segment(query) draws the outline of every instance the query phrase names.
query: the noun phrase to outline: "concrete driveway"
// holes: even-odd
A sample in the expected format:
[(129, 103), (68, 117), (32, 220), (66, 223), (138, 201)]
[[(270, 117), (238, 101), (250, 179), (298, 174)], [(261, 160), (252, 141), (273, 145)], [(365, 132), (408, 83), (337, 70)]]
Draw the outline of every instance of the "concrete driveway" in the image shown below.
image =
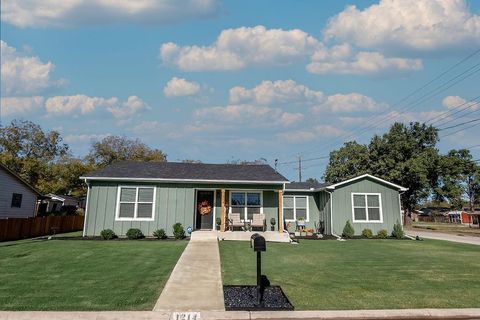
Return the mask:
[(421, 238), (426, 238), (430, 239), (450, 241), (460, 243), (471, 244), (476, 245), (480, 245), (480, 237), (462, 236), (451, 234), (436, 232), (423, 231), (411, 230), (406, 230), (406, 234), (414, 237), (418, 235)]

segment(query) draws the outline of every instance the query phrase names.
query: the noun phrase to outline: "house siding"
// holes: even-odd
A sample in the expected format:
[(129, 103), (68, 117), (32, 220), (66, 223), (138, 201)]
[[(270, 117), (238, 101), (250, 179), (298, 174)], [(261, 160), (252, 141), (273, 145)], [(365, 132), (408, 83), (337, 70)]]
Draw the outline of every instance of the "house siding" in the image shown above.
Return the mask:
[[(33, 217), (35, 214), (37, 195), (28, 187), (18, 179), (14, 177), (0, 166), (0, 218), (20, 218)], [(21, 208), (11, 207), (12, 197), (13, 193), (17, 193), (22, 194), (22, 199)]]
[[(390, 235), (394, 225), (397, 221), (401, 221), (399, 202), (399, 192), (395, 189), (387, 185), (365, 178), (336, 188), (333, 192), (333, 233), (341, 235), (347, 219), (351, 221), (355, 231), (355, 235), (361, 235), (363, 229), (368, 228), (375, 234), (381, 229), (386, 229)], [(353, 222), (352, 207), (351, 193), (380, 193), (382, 205), (383, 219), (383, 223), (371, 223)]]
[[(139, 228), (147, 236), (151, 236), (154, 231), (161, 228), (171, 237), (173, 224), (180, 222), (185, 228), (195, 226), (195, 200), (196, 190), (216, 190), (216, 196), (214, 218), (219, 217), (221, 212), (221, 189), (241, 190), (263, 190), (263, 201), (264, 211), (268, 224), (271, 217), (278, 217), (278, 193), (274, 192), (282, 186), (258, 185), (228, 185), (220, 184), (214, 185), (196, 184), (138, 183), (106, 182), (90, 181), (88, 196), (88, 205), (84, 232), (86, 236), (98, 236), (102, 230), (109, 228), (113, 230), (118, 236), (124, 236), (129, 228)], [(136, 186), (156, 186), (156, 201), (153, 221), (115, 221), (118, 185), (123, 186), (129, 185)], [(228, 190), (226, 190), (225, 198), (228, 202)]]

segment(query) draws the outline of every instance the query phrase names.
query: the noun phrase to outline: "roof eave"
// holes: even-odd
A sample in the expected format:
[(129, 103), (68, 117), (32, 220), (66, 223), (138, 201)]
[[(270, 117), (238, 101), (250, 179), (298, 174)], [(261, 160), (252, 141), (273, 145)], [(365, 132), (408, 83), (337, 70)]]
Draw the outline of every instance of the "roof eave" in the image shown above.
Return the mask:
[(279, 185), (283, 185), (290, 182), (288, 181), (266, 181), (244, 180), (225, 180), (203, 179), (177, 179), (155, 178), (142, 178), (120, 177), (95, 177), (81, 176), (80, 179), (90, 181), (121, 181), (144, 182), (154, 182), (177, 183), (199, 183), (203, 184), (214, 183), (224, 183), (247, 184), (256, 184)]
[(370, 178), (374, 180), (388, 185), (395, 188), (399, 191), (405, 192), (409, 189), (399, 185), (395, 184), (380, 178), (374, 176), (369, 174), (365, 174), (337, 183), (326, 187), (326, 189), (333, 190), (337, 187), (338, 187), (345, 184), (365, 178)]

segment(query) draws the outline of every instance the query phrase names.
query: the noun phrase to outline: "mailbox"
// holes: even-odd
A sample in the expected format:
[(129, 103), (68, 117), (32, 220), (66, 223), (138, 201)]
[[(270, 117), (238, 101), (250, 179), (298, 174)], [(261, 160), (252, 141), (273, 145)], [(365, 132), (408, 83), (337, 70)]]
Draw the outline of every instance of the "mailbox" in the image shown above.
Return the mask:
[(251, 236), (251, 247), (255, 252), (259, 252), (266, 251), (266, 242), (264, 237), (257, 233), (256, 233)]

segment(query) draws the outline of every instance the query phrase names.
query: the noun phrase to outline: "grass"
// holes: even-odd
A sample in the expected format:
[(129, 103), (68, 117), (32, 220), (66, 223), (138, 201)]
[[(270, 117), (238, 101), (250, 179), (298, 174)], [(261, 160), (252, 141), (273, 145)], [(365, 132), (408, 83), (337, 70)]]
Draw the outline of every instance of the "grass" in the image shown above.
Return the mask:
[(480, 229), (478, 226), (478, 224), (469, 226), (467, 225), (449, 223), (431, 222), (414, 222), (409, 229), (413, 231), (416, 230), (422, 230), (432, 232), (436, 232), (452, 234), (464, 236), (473, 236), (480, 237)]
[[(272, 285), (280, 285), (297, 310), (346, 309), (453, 308), (480, 307), (480, 279), (477, 274), (480, 269), (480, 251), (478, 246), (431, 240), (419, 241), (384, 240), (317, 241), (307, 240), (297, 245), (274, 243), (267, 243), (267, 251), (262, 254), (262, 262), (263, 274), (267, 275)], [(255, 268), (256, 258), (248, 242), (229, 242), (225, 241), (220, 243), (220, 251), (224, 284), (255, 284), (256, 278)]]
[(159, 296), (175, 264), (187, 243), (183, 241), (98, 241), (76, 240), (22, 240), (0, 244), (0, 310), (151, 310)]

